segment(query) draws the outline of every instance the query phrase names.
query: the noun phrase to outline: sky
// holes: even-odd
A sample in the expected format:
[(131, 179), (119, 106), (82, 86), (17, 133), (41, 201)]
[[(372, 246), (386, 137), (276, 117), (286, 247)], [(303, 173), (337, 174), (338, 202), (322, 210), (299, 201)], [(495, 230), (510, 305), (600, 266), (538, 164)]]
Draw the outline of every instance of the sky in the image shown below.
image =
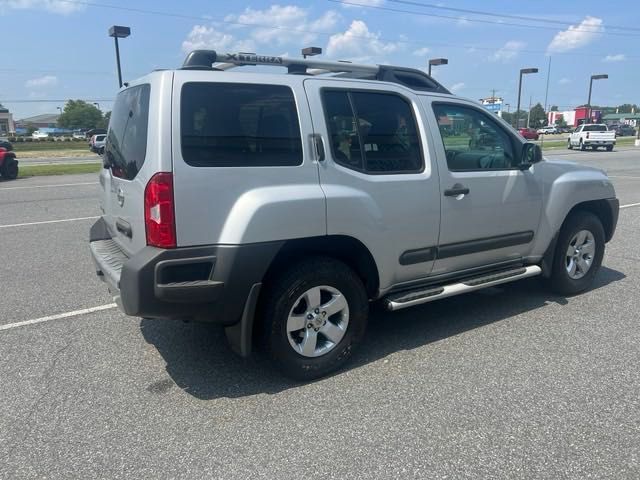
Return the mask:
[(138, 77), (158, 68), (178, 68), (190, 50), (200, 48), (274, 55), (299, 56), (301, 47), (322, 46), (324, 58), (397, 65), (426, 69), (428, 58), (448, 58), (449, 64), (433, 68), (434, 77), (458, 95), (476, 100), (492, 95), (493, 90), (515, 109), (520, 68), (538, 67), (539, 73), (524, 76), (522, 104), (526, 110), (530, 102), (545, 104), (546, 84), (549, 79), (547, 103), (567, 110), (587, 101), (590, 74), (608, 73), (609, 79), (594, 82), (592, 104), (613, 106), (625, 103), (640, 103), (640, 26), (640, 2), (627, 0), (615, 3), (587, 0), (568, 2), (541, 0), (534, 2), (452, 0), (445, 2), (422, 0), (316, 0), (312, 2), (272, 1), (182, 0), (178, 2), (141, 0), (0, 0), (0, 21), (4, 47), (0, 63), (0, 102), (9, 108), (16, 119), (43, 113), (56, 113), (67, 98), (97, 102), (102, 110), (109, 111), (118, 89), (113, 40), (106, 35), (111, 24), (130, 26), (131, 37), (119, 41), (124, 81)]

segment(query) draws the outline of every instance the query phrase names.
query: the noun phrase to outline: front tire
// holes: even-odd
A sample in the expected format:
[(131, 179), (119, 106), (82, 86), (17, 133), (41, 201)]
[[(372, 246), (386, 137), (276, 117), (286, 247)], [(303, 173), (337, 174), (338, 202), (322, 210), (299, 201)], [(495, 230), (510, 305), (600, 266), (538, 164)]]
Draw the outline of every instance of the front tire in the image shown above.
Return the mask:
[(586, 147), (583, 142), (582, 139), (581, 139), (579, 143), (579, 148), (581, 151), (585, 151), (586, 149)]
[(573, 148), (573, 145), (571, 144), (571, 140), (568, 140), (567, 144), (567, 148), (570, 150), (574, 149)]
[(553, 259), (551, 275), (549, 279), (551, 288), (554, 292), (564, 295), (571, 296), (584, 291), (590, 287), (601, 265), (605, 248), (605, 238), (604, 229), (599, 218), (590, 212), (582, 211), (577, 211), (568, 218), (560, 231)]
[(297, 263), (282, 273), (265, 289), (263, 299), (263, 342), (272, 361), (281, 372), (295, 380), (308, 381), (324, 376), (342, 367), (351, 356), (353, 350), (363, 337), (366, 327), (368, 315), (368, 297), (362, 281), (352, 269), (340, 261), (325, 257), (316, 257)]

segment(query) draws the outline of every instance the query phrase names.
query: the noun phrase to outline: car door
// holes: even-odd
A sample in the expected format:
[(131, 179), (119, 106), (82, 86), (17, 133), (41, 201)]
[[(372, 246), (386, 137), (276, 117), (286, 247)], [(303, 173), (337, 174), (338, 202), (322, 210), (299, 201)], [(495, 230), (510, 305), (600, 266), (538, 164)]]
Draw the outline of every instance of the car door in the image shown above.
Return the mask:
[(582, 126), (577, 127), (570, 136), (570, 141), (571, 145), (576, 146), (579, 144), (580, 137), (582, 129)]
[(326, 197), (328, 234), (350, 236), (362, 242), (372, 254), (378, 267), (381, 289), (427, 276), (431, 272), (439, 232), (440, 198), (439, 184), (432, 150), (418, 97), (406, 88), (370, 82), (323, 79), (306, 79), (304, 84), (311, 110), (314, 134), (321, 150), (319, 168), (321, 185)]
[(442, 193), (441, 224), (437, 259), (432, 274), (437, 275), (524, 258), (531, 249), (533, 239), (538, 228), (542, 207), (542, 182), (535, 177), (535, 165), (526, 170), (518, 169), (523, 144), (509, 128), (490, 113), (473, 104), (451, 101), (429, 101), (425, 99), (432, 128), (437, 136), (436, 150), (439, 163), (440, 183)]

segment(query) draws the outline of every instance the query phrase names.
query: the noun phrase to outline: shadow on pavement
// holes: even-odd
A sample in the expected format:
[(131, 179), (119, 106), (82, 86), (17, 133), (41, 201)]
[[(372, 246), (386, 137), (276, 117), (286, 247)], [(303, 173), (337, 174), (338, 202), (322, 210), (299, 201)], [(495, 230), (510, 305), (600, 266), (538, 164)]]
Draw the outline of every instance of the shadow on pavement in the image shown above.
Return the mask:
[[(398, 351), (409, 350), (523, 313), (542, 308), (550, 303), (567, 304), (567, 299), (549, 293), (538, 279), (534, 278), (486, 289), (391, 313), (373, 305), (366, 336), (346, 369), (354, 369)], [(223, 397), (239, 397), (263, 393), (275, 393), (301, 385), (283, 377), (272, 368), (267, 358), (262, 353), (255, 353), (250, 359), (243, 359), (234, 354), (228, 347), (223, 329), (214, 325), (145, 319), (141, 323), (141, 331), (147, 342), (155, 346), (165, 361), (168, 374), (181, 389), (200, 399), (213, 399)], [(592, 291), (625, 278), (625, 274), (602, 266)]]

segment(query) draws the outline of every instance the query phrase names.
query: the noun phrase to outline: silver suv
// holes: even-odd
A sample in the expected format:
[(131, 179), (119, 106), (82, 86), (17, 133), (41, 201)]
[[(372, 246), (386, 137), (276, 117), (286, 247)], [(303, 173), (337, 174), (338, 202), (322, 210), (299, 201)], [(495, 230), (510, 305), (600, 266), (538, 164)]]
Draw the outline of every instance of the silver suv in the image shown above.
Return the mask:
[[(259, 344), (286, 375), (306, 380), (325, 375), (343, 365), (365, 333), (370, 302), (379, 301), (391, 311), (537, 275), (544, 276), (555, 291), (568, 296), (588, 289), (601, 264), (606, 243), (614, 236), (619, 206), (611, 182), (602, 171), (572, 163), (544, 160), (538, 146), (526, 142), (513, 128), (474, 102), (456, 97), (423, 72), (406, 68), (195, 50), (181, 69), (154, 72), (126, 86), (118, 95), (111, 118), (100, 179), (102, 216), (91, 229), (90, 244), (99, 277), (106, 281), (119, 306), (127, 315), (212, 322), (225, 326), (230, 345), (243, 356)], [(241, 71), (243, 65), (273, 65), (285, 68), (288, 74)]]

